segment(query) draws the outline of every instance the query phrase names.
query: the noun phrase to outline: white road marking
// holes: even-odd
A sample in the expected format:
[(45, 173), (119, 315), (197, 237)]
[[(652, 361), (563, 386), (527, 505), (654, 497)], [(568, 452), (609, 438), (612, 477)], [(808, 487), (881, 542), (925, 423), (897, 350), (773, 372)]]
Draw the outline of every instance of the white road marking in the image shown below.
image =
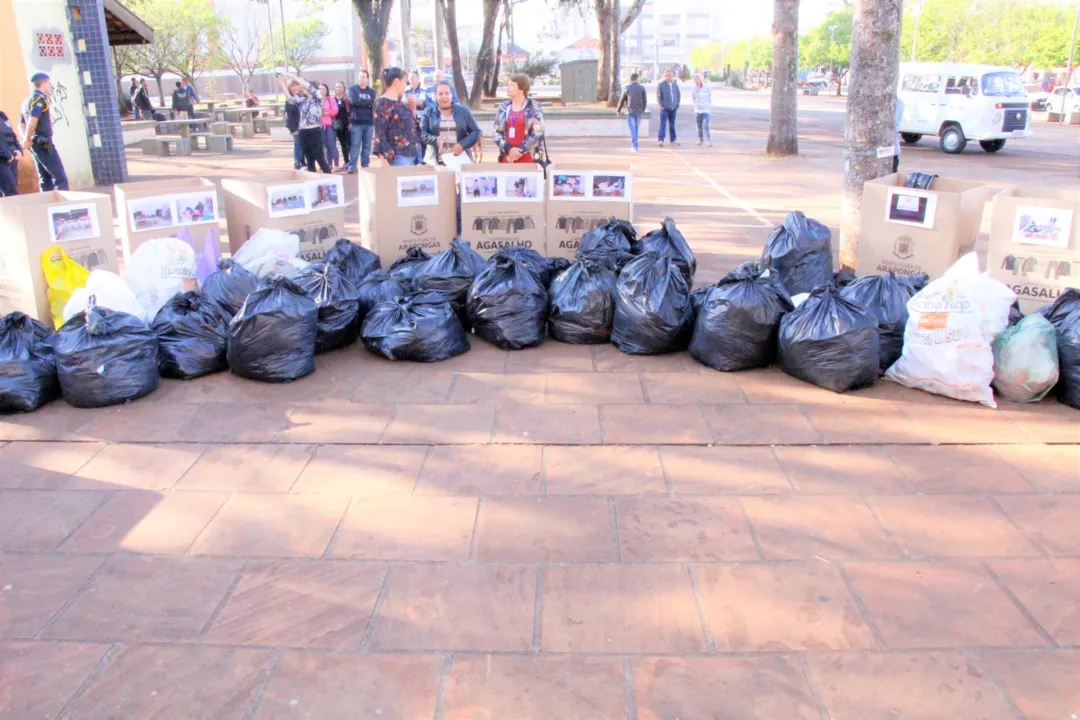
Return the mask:
[(718, 192), (745, 212), (753, 217), (760, 222), (762, 226), (769, 227), (773, 227), (774, 223), (768, 221), (752, 207), (729, 192), (729, 191), (699, 169), (695, 167), (685, 160), (681, 155), (676, 155), (677, 159), (697, 174)]

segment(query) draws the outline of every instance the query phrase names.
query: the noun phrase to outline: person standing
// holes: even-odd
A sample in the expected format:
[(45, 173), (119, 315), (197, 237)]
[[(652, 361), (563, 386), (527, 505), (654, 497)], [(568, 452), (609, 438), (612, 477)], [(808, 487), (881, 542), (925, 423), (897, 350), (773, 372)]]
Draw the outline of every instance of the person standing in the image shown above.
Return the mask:
[(664, 79), (657, 87), (657, 99), (661, 110), (659, 134), (659, 144), (662, 148), (665, 142), (667, 128), (670, 127), (670, 138), (672, 146), (678, 146), (676, 138), (676, 117), (681, 101), (681, 94), (679, 86), (675, 81), (671, 70), (667, 69), (664, 73)]
[(458, 95), (451, 82), (447, 80), (443, 71), (437, 70), (434, 74), (434, 84), (427, 91), (425, 102), (425, 108), (429, 108), (437, 103), (436, 96), (439, 86), (444, 83), (448, 85), (450, 89), (453, 103), (458, 104), (459, 100)]
[(257, 108), (261, 106), (261, 101), (258, 97), (253, 90), (248, 90), (245, 100), (245, 107), (250, 108)]
[(334, 123), (337, 117), (338, 109), (337, 103), (331, 95), (329, 88), (326, 84), (320, 84), (319, 88), (321, 97), (321, 120), (323, 153), (332, 171), (341, 165), (337, 147), (337, 135)]
[(638, 81), (640, 76), (634, 72), (630, 77), (631, 82), (626, 88), (616, 110), (620, 115), (625, 107), (627, 111), (628, 124), (631, 140), (631, 152), (639, 152), (639, 133), (640, 123), (647, 108), (647, 91)]
[(154, 116), (154, 110), (152, 102), (150, 98), (147, 81), (144, 77), (140, 82), (139, 88), (134, 97), (133, 103), (137, 111), (141, 111), (141, 117), (145, 120), (152, 120)]
[(188, 118), (193, 111), (193, 107), (190, 96), (183, 87), (182, 82), (176, 82), (174, 90), (172, 94), (172, 109), (175, 116), (179, 119)]
[(472, 156), (471, 148), (481, 139), (482, 132), (470, 110), (454, 101), (450, 86), (445, 81), (436, 86), (435, 103), (428, 106), (425, 111), (421, 123), (421, 138), (427, 149), (425, 157), (430, 159), (430, 164), (439, 164), (444, 156), (450, 155), (457, 156), (464, 154), (471, 160)]
[(6, 197), (18, 195), (17, 183), (18, 175), (18, 161), (22, 154), (22, 147), (10, 123), (7, 114), (0, 110), (0, 197)]
[(358, 75), (356, 84), (349, 89), (349, 94), (351, 129), (351, 152), (349, 156), (349, 172), (354, 174), (357, 170), (357, 160), (359, 156), (361, 167), (365, 168), (369, 167), (374, 129), (373, 107), (377, 96), (375, 90), (370, 87), (370, 75), (366, 70), (362, 70)]
[(343, 171), (347, 171), (351, 155), (351, 143), (350, 110), (349, 104), (344, 83), (338, 81), (335, 86), (335, 91), (332, 99), (338, 109), (333, 125), (337, 141), (342, 149), (341, 161), (337, 168)]
[(415, 117), (410, 107), (401, 100), (405, 93), (405, 73), (401, 68), (393, 67), (384, 70), (383, 77), (384, 94), (375, 101), (373, 108), (374, 129), (373, 154), (391, 166), (416, 165), (421, 146)]
[(289, 88), (293, 93), (286, 102), (297, 106), (299, 111), (299, 139), (305, 165), (309, 172), (315, 172), (316, 164), (322, 172), (327, 174), (331, 172), (325, 156), (323, 145), (323, 102), (322, 91), (314, 84), (309, 84), (296, 76), (286, 75), (289, 80)]
[(131, 84), (128, 91), (133, 110), (135, 120), (140, 120), (141, 118), (140, 109), (135, 102), (135, 97), (139, 87), (137, 79), (134, 77), (131, 78)]
[(712, 147), (711, 136), (711, 108), (712, 104), (711, 93), (711, 88), (706, 84), (701, 76), (697, 75), (694, 79), (695, 85), (692, 95), (698, 134), (698, 147), (707, 142), (709, 147)]
[(68, 179), (60, 156), (53, 142), (53, 127), (51, 115), (51, 102), (52, 88), (50, 75), (42, 72), (33, 74), (31, 80), (34, 90), (26, 102), (26, 110), (23, 116), (24, 130), (22, 146), (28, 149), (34, 159), (39, 179), (39, 187), (42, 192), (57, 190), (65, 191), (69, 189)]
[[(286, 127), (293, 137), (293, 148), (294, 170), (300, 170), (303, 165), (303, 152), (300, 142), (299, 131), (300, 117), (298, 104), (287, 102), (285, 106), (285, 123)], [(292, 84), (287, 86), (282, 78), (279, 77), (279, 82), (285, 91), (287, 99), (292, 97), (295, 93)]]
[(536, 163), (541, 161), (543, 156), (544, 124), (542, 110), (539, 103), (529, 97), (531, 82), (527, 74), (512, 75), (507, 86), (507, 92), (510, 99), (500, 104), (497, 110), (494, 125), (494, 141), (499, 150), (499, 163)]
[(192, 105), (199, 102), (199, 98), (193, 86), (186, 78), (182, 78), (181, 81), (182, 88), (187, 96), (189, 97)]
[(895, 125), (894, 154), (892, 172), (897, 173), (899, 169), (901, 147), (900, 140), (900, 133), (905, 107), (903, 100), (898, 95), (896, 99), (895, 116), (894, 115)]
[[(427, 107), (428, 91), (423, 87), (421, 77), (418, 72), (412, 71), (409, 76), (409, 85), (405, 92), (403, 100), (410, 108), (414, 116), (417, 132), (419, 136), (419, 133), (421, 117), (424, 110)], [(421, 144), (417, 162), (418, 164), (423, 162), (423, 148)]]

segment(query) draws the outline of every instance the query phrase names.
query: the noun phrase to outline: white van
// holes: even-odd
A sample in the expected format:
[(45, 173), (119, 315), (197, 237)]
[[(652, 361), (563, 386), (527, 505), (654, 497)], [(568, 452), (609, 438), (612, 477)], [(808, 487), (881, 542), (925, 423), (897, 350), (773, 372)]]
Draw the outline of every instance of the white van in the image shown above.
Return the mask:
[(938, 135), (942, 151), (952, 154), (962, 153), (969, 140), (978, 141), (986, 152), (995, 153), (1003, 148), (1007, 140), (1030, 137), (1028, 98), (1019, 76), (1012, 68), (983, 65), (943, 63), (903, 63), (900, 67), (899, 97), (904, 101), (904, 111), (900, 129), (901, 137), (909, 144), (917, 143), (924, 135)]

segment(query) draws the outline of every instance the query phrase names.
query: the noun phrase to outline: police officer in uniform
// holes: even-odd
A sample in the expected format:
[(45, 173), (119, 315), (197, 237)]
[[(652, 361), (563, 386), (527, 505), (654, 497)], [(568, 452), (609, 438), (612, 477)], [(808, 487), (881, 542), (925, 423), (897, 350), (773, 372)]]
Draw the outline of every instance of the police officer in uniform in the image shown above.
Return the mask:
[(69, 184), (62, 161), (53, 142), (53, 129), (51, 115), (51, 79), (48, 74), (40, 72), (33, 75), (31, 79), (34, 91), (27, 101), (27, 108), (24, 117), (25, 126), (23, 144), (28, 149), (35, 160), (41, 191), (60, 190), (69, 190)]
[(19, 142), (14, 129), (11, 125), (6, 114), (0, 110), (0, 197), (6, 197), (18, 194), (17, 186), (18, 172), (17, 162), (22, 153), (22, 147)]

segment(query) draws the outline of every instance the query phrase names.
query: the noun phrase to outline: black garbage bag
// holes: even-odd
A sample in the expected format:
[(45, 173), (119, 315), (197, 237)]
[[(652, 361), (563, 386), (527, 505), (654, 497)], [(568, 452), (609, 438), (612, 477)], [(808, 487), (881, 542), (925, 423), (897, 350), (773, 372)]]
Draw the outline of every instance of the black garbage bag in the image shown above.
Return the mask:
[(468, 318), (476, 334), (500, 348), (517, 350), (539, 345), (543, 340), (547, 314), (548, 293), (544, 284), (525, 259), (516, 254), (499, 252), (494, 258), (493, 262), (477, 276), (467, 296)]
[(870, 311), (877, 319), (879, 331), (879, 369), (882, 374), (899, 359), (902, 353), (905, 329), (908, 318), (907, 302), (918, 292), (910, 279), (890, 272), (886, 274), (864, 276), (838, 291), (841, 297)]
[(364, 321), (361, 335), (363, 343), (368, 350), (387, 359), (420, 362), (439, 362), (467, 352), (470, 347), (465, 331), (454, 309), (440, 292), (425, 291), (377, 304), (368, 314)]
[(382, 271), (376, 271), (369, 274), (358, 287), (359, 309), (358, 316), (362, 324), (364, 316), (378, 303), (397, 299), (405, 296), (411, 292), (411, 281), (393, 277), (388, 272)]
[(210, 275), (202, 285), (201, 292), (209, 299), (219, 305), (229, 320), (239, 311), (248, 295), (258, 287), (259, 279), (240, 264), (226, 258), (218, 261), (218, 270)]
[(609, 342), (614, 318), (616, 274), (608, 264), (587, 259), (579, 259), (553, 279), (550, 289), (548, 329), (549, 335), (559, 341), (572, 344), (601, 344)]
[(767, 240), (762, 257), (762, 264), (779, 275), (779, 279), (791, 296), (810, 292), (833, 281), (831, 238), (831, 232), (825, 225), (808, 218), (800, 211), (787, 214), (783, 224), (774, 229)]
[(549, 289), (551, 284), (555, 280), (558, 275), (569, 268), (572, 263), (569, 259), (558, 257), (550, 257), (545, 259), (547, 271), (549, 279), (548, 285)]
[(552, 278), (547, 260), (536, 251), (530, 248), (515, 246), (500, 248), (492, 258), (489, 264), (494, 263), (497, 258), (514, 258), (517, 262), (522, 263), (539, 278), (545, 289), (549, 285)]
[(230, 323), (227, 356), (230, 371), (242, 377), (267, 382), (286, 382), (303, 377), (313, 372), (316, 340), (318, 331), (318, 307), (293, 280), (276, 275), (266, 280), (248, 299), (244, 306)]
[(1066, 315), (1060, 312), (1063, 308), (1059, 307), (1055, 322), (1051, 321), (1057, 331), (1059, 378), (1056, 392), (1059, 402), (1080, 410), (1080, 306), (1074, 306)]
[(187, 380), (227, 370), (228, 322), (220, 306), (200, 292), (191, 291), (176, 294), (165, 303), (156, 315), (151, 327), (159, 342), (158, 366), (161, 376)]
[(360, 306), (360, 296), (358, 287), (332, 263), (320, 262), (310, 265), (299, 272), (293, 280), (318, 307), (318, 325), (316, 343), (316, 354), (348, 346), (358, 338), (360, 330), (359, 310)]
[(11, 312), (0, 319), (0, 412), (29, 412), (59, 397), (60, 391), (52, 342), (52, 331), (50, 327), (20, 312)]
[(326, 263), (335, 265), (340, 272), (357, 287), (367, 275), (381, 269), (381, 261), (378, 255), (372, 251), (354, 243), (345, 238), (341, 238), (336, 241), (334, 246), (327, 252), (322, 261)]
[[(1044, 315), (1059, 332), (1061, 331), (1059, 324), (1074, 311), (1080, 310), (1080, 289), (1068, 288), (1059, 295), (1051, 305), (1043, 307), (1034, 312)], [(1013, 314), (1010, 310), (1010, 319)]]
[(693, 315), (689, 286), (684, 275), (674, 259), (654, 252), (649, 252), (637, 257), (623, 268), (617, 279), (615, 297), (616, 302), (611, 342), (624, 353), (635, 355), (654, 355), (680, 351), (687, 348), (693, 329)]
[(487, 267), (487, 261), (472, 249), (468, 242), (457, 239), (451, 241), (450, 247), (421, 264), (415, 272), (412, 282), (416, 291), (436, 291), (457, 308), (463, 307), (469, 290), (476, 276)]
[(771, 276), (762, 277), (762, 270), (753, 264), (744, 264), (726, 275), (717, 285), (709, 288), (702, 305), (697, 314), (689, 349), (692, 356), (706, 366), (723, 371), (737, 371), (771, 365), (777, 358), (777, 336), (782, 317), (793, 310), (791, 299), (777, 280)]
[(1010, 306), (1007, 327), (1012, 327), (1019, 323), (1024, 317), (1024, 315), (1020, 308), (1018, 299)]
[(637, 239), (637, 232), (631, 223), (613, 218), (609, 222), (586, 232), (580, 241), (577, 253), (581, 255), (599, 253), (610, 256), (614, 265), (620, 268), (632, 259), (632, 245)]
[(632, 246), (634, 255), (640, 255), (651, 252), (672, 259), (683, 275), (688, 288), (692, 288), (694, 275), (696, 274), (696, 258), (682, 234), (677, 228), (674, 220), (669, 217), (664, 220), (660, 229), (651, 231), (636, 241)]
[(782, 369), (792, 376), (838, 393), (870, 386), (876, 381), (880, 373), (880, 342), (876, 318), (870, 310), (840, 296), (835, 288), (830, 284), (814, 290), (800, 306), (782, 318), (779, 333), (779, 353)]
[(129, 314), (95, 306), (70, 318), (53, 336), (57, 373), (63, 398), (74, 407), (102, 407), (136, 400), (154, 391), (158, 385), (158, 340), (154, 332), (140, 319)]
[(843, 288), (853, 283), (857, 280), (856, 274), (848, 268), (842, 268), (833, 274), (833, 283), (838, 288)]
[(391, 276), (410, 282), (419, 266), (432, 258), (429, 254), (421, 248), (415, 246), (407, 249), (405, 256), (399, 258), (393, 262), (389, 271)]

